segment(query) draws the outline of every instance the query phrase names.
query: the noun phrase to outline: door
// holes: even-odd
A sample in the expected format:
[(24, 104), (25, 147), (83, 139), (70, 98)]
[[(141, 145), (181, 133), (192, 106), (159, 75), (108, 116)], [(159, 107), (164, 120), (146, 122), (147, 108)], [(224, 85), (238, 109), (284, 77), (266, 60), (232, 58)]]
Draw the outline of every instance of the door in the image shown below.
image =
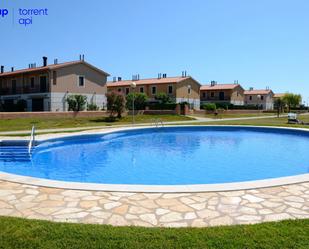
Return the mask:
[(12, 94), (16, 94), (17, 87), (16, 84), (16, 80), (12, 80)]
[(44, 111), (44, 98), (35, 98), (33, 99), (32, 100), (32, 111)]
[(219, 100), (224, 100), (224, 92), (219, 92)]
[(45, 76), (41, 76), (40, 79), (40, 92), (46, 92), (47, 90), (47, 77)]

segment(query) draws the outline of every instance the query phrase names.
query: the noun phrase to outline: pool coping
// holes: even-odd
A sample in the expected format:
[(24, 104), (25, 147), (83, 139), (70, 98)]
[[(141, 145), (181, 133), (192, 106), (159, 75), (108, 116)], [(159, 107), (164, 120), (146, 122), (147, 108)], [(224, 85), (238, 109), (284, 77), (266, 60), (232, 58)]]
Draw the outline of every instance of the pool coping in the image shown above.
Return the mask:
[[(229, 191), (244, 190), (279, 186), (305, 182), (309, 182), (309, 173), (292, 176), (265, 179), (261, 180), (248, 181), (227, 183), (209, 184), (172, 185), (151, 185), (119, 184), (102, 184), (92, 183), (70, 182), (46, 179), (19, 175), (15, 174), (7, 173), (0, 171), (0, 180), (44, 187), (77, 190), (102, 191), (111, 192), (125, 192), (148, 193), (183, 193), (206, 192)], [(106, 134), (118, 131), (132, 130), (137, 129), (144, 129), (155, 128), (152, 126), (147, 126), (143, 127), (138, 127), (112, 128), (107, 130), (89, 131), (80, 132), (73, 134), (53, 134), (43, 135), (41, 136), (46, 138), (37, 140), (39, 143), (59, 138), (66, 138), (79, 136), (101, 134)], [(257, 126), (235, 125), (198, 125), (198, 127), (240, 127), (263, 128), (304, 131), (309, 132), (309, 129), (303, 128), (268, 126)], [(196, 127), (196, 125), (171, 125), (170, 127)], [(17, 140), (21, 142), (26, 140)]]

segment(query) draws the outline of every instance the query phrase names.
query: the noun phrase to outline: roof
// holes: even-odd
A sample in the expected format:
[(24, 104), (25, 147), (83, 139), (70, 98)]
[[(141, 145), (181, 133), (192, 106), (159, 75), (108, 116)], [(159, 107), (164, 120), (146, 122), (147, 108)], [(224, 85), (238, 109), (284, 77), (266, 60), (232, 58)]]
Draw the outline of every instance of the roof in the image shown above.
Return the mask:
[(280, 98), (284, 97), (285, 94), (283, 93), (275, 93), (273, 97), (276, 98)]
[(246, 95), (260, 95), (258, 94), (262, 95), (266, 95), (273, 92), (271, 91), (273, 90), (268, 89), (270, 90), (263, 89), (261, 90), (247, 90), (243, 93)]
[(53, 70), (64, 67), (79, 64), (84, 64), (101, 73), (107, 75), (105, 76), (109, 76), (109, 74), (94, 66), (84, 61), (78, 60), (79, 61), (63, 62), (65, 63), (54, 64), (48, 65), (44, 67), (44, 66), (32, 68), (28, 68), (19, 70), (16, 70), (12, 72), (11, 71), (2, 73), (2, 75), (0, 72), (0, 77), (6, 76), (10, 76), (20, 74), (26, 73), (37, 72), (47, 70)]
[(130, 86), (131, 83), (135, 81), (136, 85), (146, 85), (163, 84), (174, 83), (178, 83), (185, 80), (190, 78), (193, 79), (190, 77), (182, 77), (178, 76), (180, 77), (173, 77), (159, 78), (161, 79), (155, 78), (144, 79), (134, 80), (123, 80), (114, 82), (112, 81), (107, 82), (107, 87), (113, 87)]
[(239, 86), (242, 87), (238, 84), (218, 84), (214, 85), (202, 85), (200, 89), (201, 90), (207, 91), (208, 90), (231, 90)]

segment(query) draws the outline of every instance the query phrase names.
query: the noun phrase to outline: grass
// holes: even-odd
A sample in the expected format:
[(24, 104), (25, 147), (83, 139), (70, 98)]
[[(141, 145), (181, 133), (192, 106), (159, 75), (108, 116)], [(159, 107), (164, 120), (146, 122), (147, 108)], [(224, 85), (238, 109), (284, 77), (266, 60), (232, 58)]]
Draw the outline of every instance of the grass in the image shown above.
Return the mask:
[[(273, 126), (292, 127), (305, 128), (309, 128), (309, 125), (293, 124), (288, 124), (287, 121), (287, 117), (283, 117), (279, 118), (275, 117), (277, 118), (269, 118), (257, 119), (237, 120), (229, 120), (225, 121), (223, 120), (219, 121), (207, 122), (192, 123), (192, 124), (199, 125), (246, 125), (265, 126)], [(304, 122), (309, 123), (309, 115), (301, 115), (300, 114), (299, 119)]]
[(141, 248), (153, 248), (157, 249), (162, 248), (166, 249), (171, 248), (216, 248), (220, 249), (247, 248), (263, 248), (268, 249), (275, 248), (282, 249), (287, 248), (291, 249), (293, 248), (302, 249), (309, 248), (309, 219), (305, 220), (292, 220), (251, 225), (226, 226), (209, 228), (153, 228), (131, 227), (115, 227), (103, 225), (94, 225), (59, 223), (55, 223), (44, 221), (22, 219), (18, 218), (0, 217), (0, 249), (28, 249), (32, 248), (41, 249), (64, 248), (68, 249), (113, 248), (132, 248), (136, 249)]
[(253, 117), (266, 116), (270, 116), (277, 115), (274, 113), (241, 113), (237, 114), (229, 113), (221, 113), (223, 114), (218, 114), (218, 116), (216, 116), (213, 114), (202, 114), (194, 115), (194, 116), (206, 118), (220, 119), (229, 118), (238, 118)]
[[(130, 124), (132, 121), (132, 116), (126, 116), (121, 119), (114, 122), (108, 122), (106, 118), (70, 118), (29, 118), (7, 119), (0, 119), (0, 131), (11, 131), (30, 130), (32, 125), (35, 125), (37, 129), (43, 129), (66, 128), (72, 128), (79, 127), (77, 128), (92, 126), (105, 126), (126, 124)], [(190, 120), (194, 119), (189, 117), (178, 115), (138, 115), (134, 118), (136, 123), (144, 123), (151, 122), (152, 119), (156, 118), (160, 118), (164, 122), (175, 121)]]

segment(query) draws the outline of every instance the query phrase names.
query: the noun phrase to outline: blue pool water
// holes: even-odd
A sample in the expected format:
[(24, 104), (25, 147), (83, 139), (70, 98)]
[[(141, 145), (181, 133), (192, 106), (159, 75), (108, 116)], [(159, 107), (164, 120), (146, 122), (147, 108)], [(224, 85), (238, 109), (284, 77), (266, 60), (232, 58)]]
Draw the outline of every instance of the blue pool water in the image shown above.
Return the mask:
[[(31, 158), (20, 156), (8, 155), (8, 147), (0, 147), (0, 171), (22, 175), (57, 180), (83, 182), (117, 184), (152, 184), (156, 185), (199, 184), (234, 182), (280, 177), (309, 173), (309, 132), (289, 130), (263, 128), (225, 127), (166, 127), (158, 129), (143, 129), (132, 131), (125, 131), (101, 135), (83, 136), (52, 140), (44, 142), (36, 147)], [(14, 148), (14, 152), (19, 150)]]

